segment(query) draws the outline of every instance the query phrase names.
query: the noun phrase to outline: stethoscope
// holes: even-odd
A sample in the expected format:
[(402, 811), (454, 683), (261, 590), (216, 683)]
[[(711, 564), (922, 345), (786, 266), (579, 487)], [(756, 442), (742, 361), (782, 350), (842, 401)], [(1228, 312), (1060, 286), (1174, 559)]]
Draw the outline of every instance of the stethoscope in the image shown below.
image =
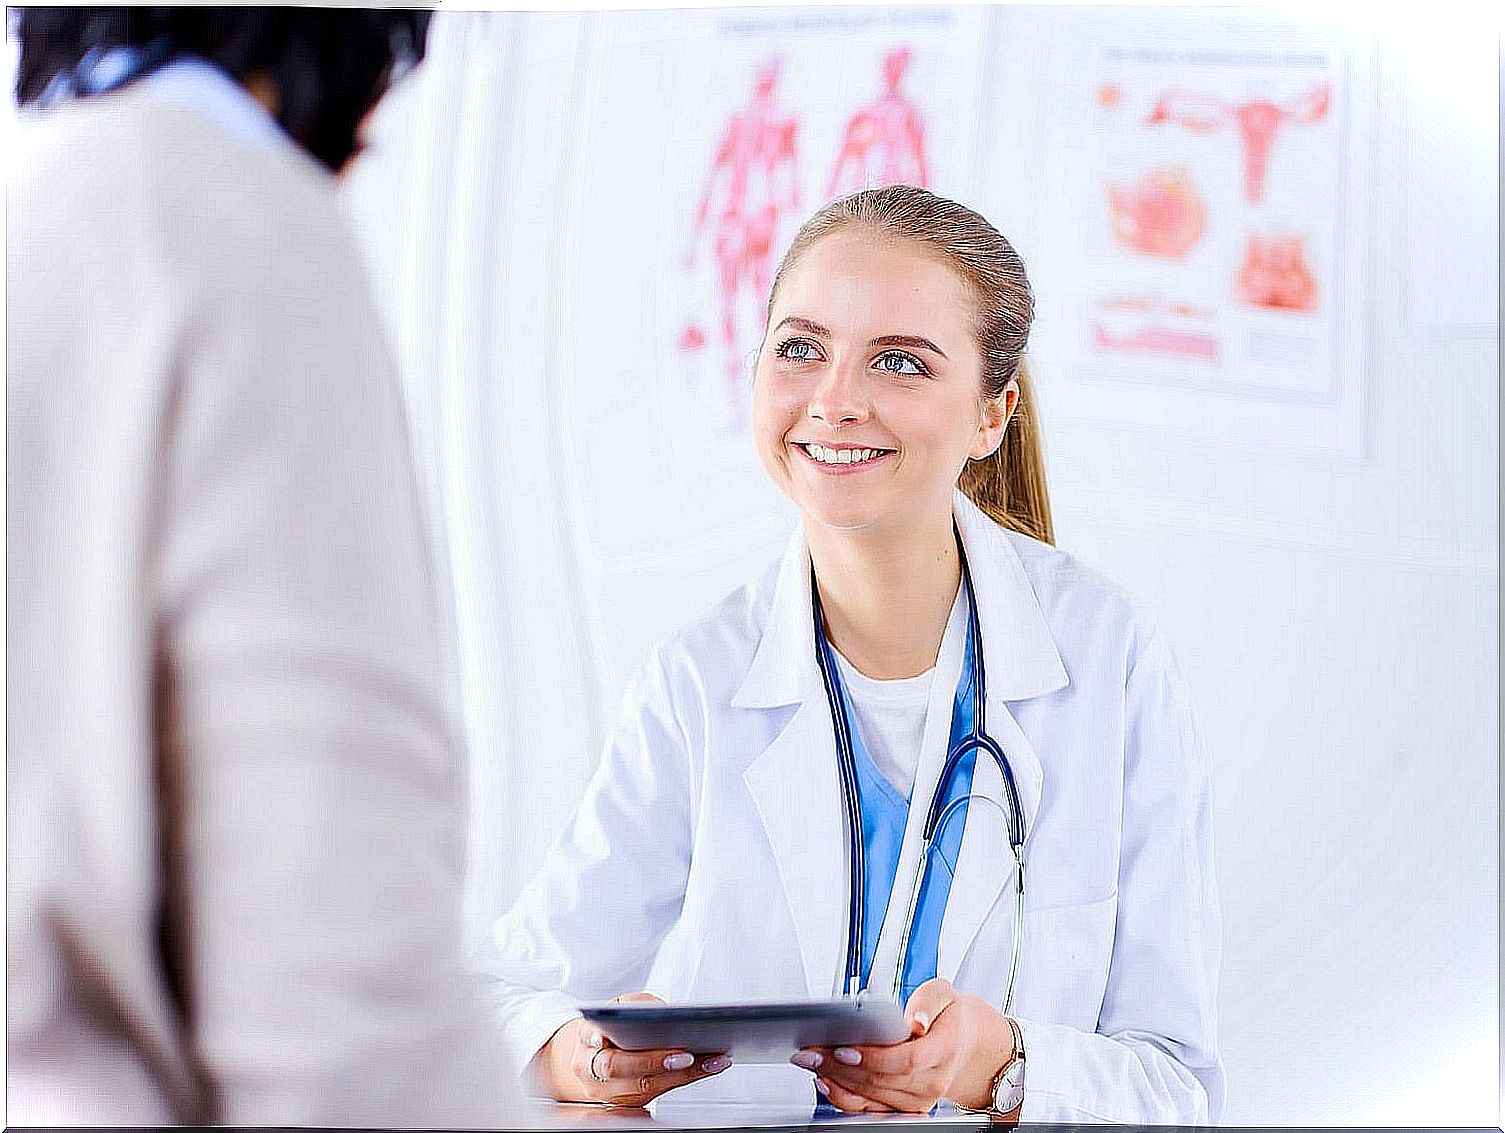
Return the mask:
[[(1021, 953), (1023, 927), (1025, 819), (1014, 775), (1002, 747), (985, 731), (986, 688), (983, 652), (975, 594), (964, 548), (959, 537), (957, 543), (968, 609), (973, 707), (971, 733), (948, 751), (922, 830), (922, 843), (900, 945), (893, 992), (895, 1001), (901, 1000), (903, 971), (921, 890), (936, 839), (955, 810), (975, 797), (997, 805), (989, 796), (970, 793), (945, 805), (946, 789), (961, 760), (972, 751), (985, 751), (998, 765), (1006, 787), (1009, 840), (1017, 874), (1013, 945), (1003, 1013), (1010, 1012)], [(861, 974), (865, 883), (865, 861), (855, 758), (852, 745), (851, 727), (826, 631), (812, 563), (811, 590), (816, 649), (836, 739), (849, 849), (849, 915), (844, 987), (846, 996), (854, 996), (863, 991)]]

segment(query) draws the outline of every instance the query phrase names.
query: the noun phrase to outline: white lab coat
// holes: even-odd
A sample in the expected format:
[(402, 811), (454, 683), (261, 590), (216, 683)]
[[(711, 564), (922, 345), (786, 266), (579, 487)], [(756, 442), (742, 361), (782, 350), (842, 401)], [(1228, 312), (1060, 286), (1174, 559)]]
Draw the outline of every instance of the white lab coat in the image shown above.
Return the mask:
[[(958, 493), (955, 511), (974, 580), (986, 666), (988, 729), (1009, 755), (1027, 819), (1025, 929), (1014, 1006), (1027, 1051), (1025, 1122), (1208, 1123), (1221, 1114), (1224, 1081), (1215, 1035), (1220, 925), (1213, 870), (1210, 802), (1203, 744), (1165, 640), (1116, 588), (1063, 552), (999, 527)], [(808, 550), (797, 534), (776, 571), (733, 594), (657, 648), (625, 702), (621, 723), (574, 819), (531, 884), (485, 938), (479, 959), (507, 1039), (524, 1062), (584, 1003), (644, 988), (672, 1003), (771, 1000), (837, 995), (845, 952), (848, 864), (833, 730), (812, 642)], [(1015, 896), (1007, 845), (969, 822), (939, 941), (938, 974), (997, 1005), (1006, 994)], [(1002, 777), (991, 760), (978, 759), (973, 790), (1003, 800)], [(738, 1090), (738, 1066), (722, 1075), (688, 1090)], [(789, 1066), (781, 1085), (813, 1095), (810, 1075)]]

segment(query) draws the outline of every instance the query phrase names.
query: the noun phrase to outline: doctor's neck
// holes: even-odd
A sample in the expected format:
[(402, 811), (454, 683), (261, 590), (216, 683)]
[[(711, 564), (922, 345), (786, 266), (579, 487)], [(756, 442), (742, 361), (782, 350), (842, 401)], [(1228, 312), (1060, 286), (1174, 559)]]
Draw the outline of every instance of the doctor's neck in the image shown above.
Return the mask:
[(960, 560), (949, 510), (923, 530), (910, 529), (899, 536), (835, 530), (807, 521), (805, 529), (828, 635), (834, 647), (860, 672), (873, 679), (892, 680), (919, 675), (935, 665), (944, 631), (961, 581)]

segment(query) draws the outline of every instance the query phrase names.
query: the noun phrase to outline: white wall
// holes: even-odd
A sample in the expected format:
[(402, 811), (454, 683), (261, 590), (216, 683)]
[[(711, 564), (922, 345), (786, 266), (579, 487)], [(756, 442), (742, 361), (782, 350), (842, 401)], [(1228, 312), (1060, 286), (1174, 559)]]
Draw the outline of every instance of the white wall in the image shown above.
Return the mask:
[[(1060, 542), (1156, 608), (1176, 644), (1213, 751), (1225, 942), (1222, 1013), (1231, 1123), (1495, 1123), (1498, 1119), (1498, 668), (1497, 29), (1304, 23), (1269, 13), (1011, 8), (987, 13), (989, 95), (1009, 111), (980, 121), (975, 202), (1017, 241), (1036, 280), (1042, 314), (1034, 345)], [(485, 923), (529, 876), (571, 809), (613, 716), (619, 692), (649, 643), (776, 554), (790, 519), (745, 446), (728, 446), (715, 466), (687, 459), (674, 437), (704, 408), (691, 396), (653, 408), (659, 428), (640, 431), (647, 368), (673, 365), (652, 334), (666, 282), (644, 267), (667, 239), (662, 214), (620, 203), (679, 192), (699, 175), (670, 167), (692, 144), (665, 119), (624, 149), (613, 87), (696, 31), (696, 14), (501, 15), (441, 12), (429, 64), (375, 124), (376, 147), (350, 188), (410, 373), (416, 427), (453, 572), (458, 656), (475, 783), (471, 930)], [(1052, 131), (1061, 85), (1094, 36), (1146, 34), (1166, 22), (1216, 36), (1341, 42), (1362, 81), (1352, 123), (1350, 293), (1359, 304), (1341, 375), (1347, 431), (1334, 447), (1230, 440), (1195, 427), (1113, 423), (1073, 363), (1066, 313), (1074, 282), (1067, 197), (1047, 190), (1073, 140)], [(1236, 403), (1206, 402), (1225, 426)]]

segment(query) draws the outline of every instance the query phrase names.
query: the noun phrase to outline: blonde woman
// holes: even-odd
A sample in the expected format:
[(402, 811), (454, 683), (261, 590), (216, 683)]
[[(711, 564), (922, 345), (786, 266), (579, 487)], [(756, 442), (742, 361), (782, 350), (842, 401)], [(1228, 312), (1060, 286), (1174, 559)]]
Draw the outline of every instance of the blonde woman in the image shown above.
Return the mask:
[(1198, 1124), (1218, 1120), (1224, 1092), (1215, 1021), (1219, 934), (1204, 750), (1165, 638), (1114, 586), (1055, 548), (1025, 354), (1034, 305), (1023, 264), (1009, 243), (976, 212), (922, 190), (902, 186), (859, 193), (822, 209), (798, 233), (775, 278), (755, 376), (752, 425), (764, 469), (803, 517), (780, 564), (675, 634), (652, 654), (578, 813), (538, 876), (489, 936), (484, 964), (504, 1031), (545, 1092), (557, 1098), (642, 1104), (668, 1090), (740, 1069), (702, 1051), (620, 1051), (576, 1013), (579, 1004), (631, 993), (677, 1002), (747, 1002), (833, 996), (865, 989), (904, 1001), (911, 1037), (897, 1046), (801, 1050), (788, 1072), (839, 1111), (929, 1111), (942, 1099), (1011, 1120)]

